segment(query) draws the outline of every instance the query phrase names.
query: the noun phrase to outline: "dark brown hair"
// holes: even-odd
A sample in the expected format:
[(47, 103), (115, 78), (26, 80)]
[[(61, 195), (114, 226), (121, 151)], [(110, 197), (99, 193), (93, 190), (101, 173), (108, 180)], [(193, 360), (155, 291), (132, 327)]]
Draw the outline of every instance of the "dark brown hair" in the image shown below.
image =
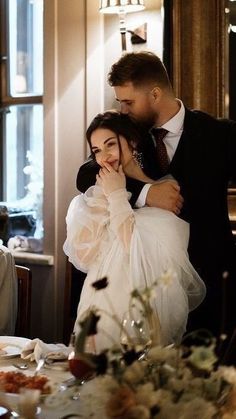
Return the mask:
[(151, 83), (164, 88), (172, 89), (166, 69), (164, 65), (158, 56), (151, 52), (144, 51), (142, 52), (133, 52), (124, 54), (117, 62), (113, 64), (110, 71), (108, 75), (108, 83), (112, 86), (121, 86), (128, 82), (132, 82), (135, 87), (146, 85)]
[(131, 148), (138, 144), (141, 140), (141, 132), (137, 123), (130, 119), (128, 115), (115, 110), (110, 110), (103, 113), (97, 114), (90, 124), (86, 132), (86, 137), (91, 149), (92, 156), (94, 157), (91, 147), (91, 138), (92, 134), (96, 129), (101, 128), (109, 129), (117, 135), (119, 141), (119, 136), (123, 136), (127, 141)]

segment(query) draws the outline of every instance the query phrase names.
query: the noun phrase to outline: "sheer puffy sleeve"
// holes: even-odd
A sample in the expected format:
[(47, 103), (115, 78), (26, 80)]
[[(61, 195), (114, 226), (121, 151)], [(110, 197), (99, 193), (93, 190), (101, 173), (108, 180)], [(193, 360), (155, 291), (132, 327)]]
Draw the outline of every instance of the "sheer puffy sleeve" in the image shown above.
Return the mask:
[(69, 206), (66, 218), (67, 230), (67, 235), (66, 240), (63, 246), (64, 251), (68, 257), (70, 262), (78, 269), (87, 272), (90, 266), (95, 260), (99, 252), (103, 239), (106, 234), (109, 220), (108, 205), (107, 199), (99, 186), (93, 186), (84, 193), (77, 196), (72, 200)]
[(111, 193), (108, 197), (108, 208), (110, 216), (110, 227), (111, 229), (124, 245), (126, 251), (129, 253), (130, 248), (130, 244), (133, 231), (134, 221), (134, 213), (128, 200), (131, 195), (124, 189), (120, 189)]

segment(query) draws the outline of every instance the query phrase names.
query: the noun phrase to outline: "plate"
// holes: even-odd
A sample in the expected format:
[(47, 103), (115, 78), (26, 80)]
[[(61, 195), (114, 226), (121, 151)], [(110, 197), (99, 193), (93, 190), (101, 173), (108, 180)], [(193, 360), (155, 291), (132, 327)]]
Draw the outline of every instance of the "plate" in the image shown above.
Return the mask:
[(0, 350), (4, 351), (4, 353), (0, 353), (0, 359), (4, 359), (16, 357), (20, 355), (22, 350), (26, 344), (31, 340), (27, 338), (18, 337), (14, 336), (0, 336)]

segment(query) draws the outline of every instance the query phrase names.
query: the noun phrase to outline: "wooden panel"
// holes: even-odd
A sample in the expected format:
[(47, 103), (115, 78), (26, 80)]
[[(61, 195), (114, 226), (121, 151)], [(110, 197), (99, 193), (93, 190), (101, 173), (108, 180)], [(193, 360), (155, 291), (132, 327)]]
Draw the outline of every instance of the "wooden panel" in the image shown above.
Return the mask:
[(200, 109), (218, 117), (228, 116), (227, 98), (228, 90), (228, 41), (227, 28), (228, 14), (224, 12), (228, 0), (196, 0), (192, 1), (180, 0), (173, 0), (172, 20), (173, 30), (172, 40), (173, 72), (172, 77), (174, 89), (177, 97), (181, 98), (187, 107)]
[(32, 274), (30, 269), (22, 266), (16, 265), (16, 270), (18, 281), (18, 306), (16, 326), (15, 332), (15, 336), (30, 337), (31, 312), (31, 302), (32, 280)]

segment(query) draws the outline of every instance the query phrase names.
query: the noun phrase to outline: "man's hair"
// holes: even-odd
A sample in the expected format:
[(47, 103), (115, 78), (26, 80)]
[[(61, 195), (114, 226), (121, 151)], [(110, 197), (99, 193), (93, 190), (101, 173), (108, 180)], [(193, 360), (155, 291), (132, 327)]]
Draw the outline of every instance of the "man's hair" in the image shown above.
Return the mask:
[(128, 82), (132, 82), (135, 88), (136, 87), (149, 84), (154, 84), (163, 88), (171, 89), (171, 85), (166, 69), (164, 65), (158, 56), (151, 52), (144, 51), (142, 52), (137, 52), (127, 53), (120, 58), (117, 62), (113, 64), (110, 71), (108, 75), (108, 82), (112, 87), (117, 86), (121, 86)]
[(119, 140), (119, 136), (123, 136), (127, 141), (131, 148), (140, 143), (141, 139), (141, 134), (139, 124), (130, 119), (128, 115), (115, 110), (110, 110), (103, 113), (97, 114), (88, 127), (86, 133), (86, 137), (91, 149), (91, 138), (92, 134), (96, 129), (101, 128), (108, 129), (115, 133)]

